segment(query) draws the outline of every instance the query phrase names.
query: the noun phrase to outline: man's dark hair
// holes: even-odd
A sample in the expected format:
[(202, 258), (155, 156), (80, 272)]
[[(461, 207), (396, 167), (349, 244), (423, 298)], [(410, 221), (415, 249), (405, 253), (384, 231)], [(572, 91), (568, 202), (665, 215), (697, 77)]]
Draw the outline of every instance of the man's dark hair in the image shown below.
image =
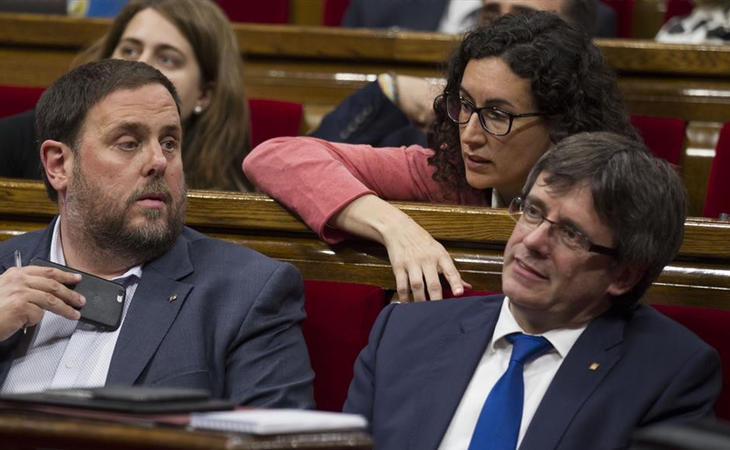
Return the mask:
[(634, 266), (643, 271), (643, 275), (635, 286), (625, 294), (613, 298), (613, 305), (622, 308), (629, 308), (640, 298), (669, 262), (674, 258), (682, 243), (686, 210), (686, 194), (681, 179), (667, 161), (654, 157), (641, 142), (613, 133), (598, 132), (578, 134), (565, 138), (539, 160), (530, 172), (522, 193), (523, 197), (527, 195), (542, 172), (546, 175), (544, 179), (550, 190), (559, 192), (569, 190), (581, 183), (587, 183), (592, 194), (594, 207), (598, 215), (613, 231), (614, 244), (617, 249), (616, 263)]
[[(78, 136), (89, 110), (108, 95), (120, 89), (132, 89), (155, 83), (161, 84), (171, 93), (180, 114), (180, 100), (172, 83), (158, 70), (144, 63), (132, 61), (107, 59), (84, 64), (65, 74), (56, 81), (43, 93), (36, 106), (36, 133), (39, 143), (49, 139), (61, 142), (69, 146), (76, 153)], [(49, 183), (45, 171), (41, 171), (49, 198), (55, 202), (58, 194)]]
[[(458, 94), (465, 67), (470, 60), (492, 57), (501, 58), (517, 76), (529, 80), (532, 95), (538, 111), (547, 115), (542, 118), (549, 131), (551, 141), (555, 143), (568, 136), (583, 131), (610, 131), (638, 138), (623, 105), (614, 74), (597, 48), (586, 33), (569, 24), (553, 13), (542, 11), (534, 11), (517, 14), (508, 14), (497, 19), (492, 23), (466, 34), (459, 47), (450, 60), (446, 86), (443, 92)], [(436, 151), (428, 162), (436, 168), (433, 178), (445, 188), (458, 191), (471, 189), (466, 181), (459, 140), (459, 126), (448, 118), (444, 98), (440, 96), (434, 104), (436, 118), (429, 132), (429, 146)]]

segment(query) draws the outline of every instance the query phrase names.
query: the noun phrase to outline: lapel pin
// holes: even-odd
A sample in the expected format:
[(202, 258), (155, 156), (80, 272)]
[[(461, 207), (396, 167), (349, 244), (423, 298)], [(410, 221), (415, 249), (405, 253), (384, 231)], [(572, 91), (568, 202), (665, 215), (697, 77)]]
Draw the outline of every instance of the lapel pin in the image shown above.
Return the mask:
[(600, 363), (594, 362), (590, 364), (589, 369), (589, 370), (594, 371), (598, 369)]
[(177, 295), (171, 295), (168, 300), (171, 303), (177, 300)]

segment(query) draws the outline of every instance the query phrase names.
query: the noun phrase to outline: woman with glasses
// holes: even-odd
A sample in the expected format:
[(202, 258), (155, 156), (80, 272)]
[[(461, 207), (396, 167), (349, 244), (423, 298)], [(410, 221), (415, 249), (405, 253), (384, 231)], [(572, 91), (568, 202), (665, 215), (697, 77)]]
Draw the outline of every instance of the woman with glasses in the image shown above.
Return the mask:
[(325, 240), (334, 243), (352, 234), (385, 244), (394, 271), (399, 298), (419, 300), (442, 298), (439, 274), (443, 274), (454, 294), (460, 295), (466, 285), (445, 249), (407, 215), (391, 205), (385, 200), (412, 200), (498, 207), (507, 205), (518, 195), (532, 166), (552, 145), (567, 136), (584, 131), (610, 131), (636, 138), (636, 134), (623, 107), (613, 74), (588, 36), (552, 13), (534, 12), (517, 15), (507, 15), (466, 35), (450, 61), (446, 87), (434, 103), (435, 121), (429, 132), (429, 148), (418, 146), (377, 149), (369, 146), (332, 143), (311, 138), (282, 138), (270, 140), (256, 148), (244, 162), (244, 171), (255, 184), (294, 211)]

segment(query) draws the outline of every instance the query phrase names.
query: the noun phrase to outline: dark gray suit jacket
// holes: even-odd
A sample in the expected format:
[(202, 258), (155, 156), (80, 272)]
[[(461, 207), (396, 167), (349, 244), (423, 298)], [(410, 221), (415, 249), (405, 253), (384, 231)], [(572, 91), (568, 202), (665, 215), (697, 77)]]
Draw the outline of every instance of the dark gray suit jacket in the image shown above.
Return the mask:
[[(520, 445), (521, 450), (570, 449), (613, 449), (627, 446), (631, 432), (636, 428), (661, 422), (690, 420), (708, 415), (721, 388), (720, 363), (717, 352), (686, 329), (647, 306), (640, 306), (629, 316), (607, 313), (591, 322), (566, 357), (545, 394)], [(362, 414), (369, 419), (376, 446), (379, 450), (435, 449), (443, 437), (476, 367), (492, 336), (504, 295), (496, 295), (403, 305), (391, 305), (382, 311), (371, 333), (370, 342), (358, 358), (344, 411)], [(599, 365), (595, 371), (589, 368), (595, 363)]]
[[(245, 247), (212, 239), (186, 227), (170, 251), (143, 266), (143, 274), (123, 324), (113, 353), (106, 384), (171, 386), (208, 389), (215, 397), (226, 398), (245, 405), (313, 408), (312, 385), (313, 375), (299, 324), (304, 319), (301, 275), (290, 265), (273, 260)], [(24, 265), (35, 256), (48, 258), (52, 227), (0, 243), (0, 271), (13, 265), (14, 249), (21, 250)], [(19, 332), (0, 344), (0, 384), (6, 378), (15, 348), (23, 334)]]

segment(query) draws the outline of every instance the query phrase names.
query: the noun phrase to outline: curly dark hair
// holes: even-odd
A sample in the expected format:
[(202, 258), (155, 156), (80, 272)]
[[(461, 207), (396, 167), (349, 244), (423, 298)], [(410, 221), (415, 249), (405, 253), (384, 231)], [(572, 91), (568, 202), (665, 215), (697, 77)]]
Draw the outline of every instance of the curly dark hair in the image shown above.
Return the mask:
[[(444, 93), (458, 93), (465, 68), (469, 60), (490, 57), (500, 57), (519, 76), (530, 80), (531, 92), (538, 110), (546, 115), (543, 119), (549, 131), (551, 141), (555, 143), (572, 134), (588, 131), (610, 131), (639, 140), (638, 134), (631, 124), (621, 98), (613, 71), (605, 61), (600, 51), (585, 32), (567, 23), (554, 13), (542, 11), (533, 11), (502, 16), (491, 23), (467, 33), (450, 60)], [(449, 191), (461, 191), (473, 189), (467, 183), (460, 149), (459, 126), (448, 118), (443, 96), (438, 96), (434, 104), (436, 118), (429, 131), (428, 144), (435, 152), (428, 162), (436, 168), (433, 179)]]

